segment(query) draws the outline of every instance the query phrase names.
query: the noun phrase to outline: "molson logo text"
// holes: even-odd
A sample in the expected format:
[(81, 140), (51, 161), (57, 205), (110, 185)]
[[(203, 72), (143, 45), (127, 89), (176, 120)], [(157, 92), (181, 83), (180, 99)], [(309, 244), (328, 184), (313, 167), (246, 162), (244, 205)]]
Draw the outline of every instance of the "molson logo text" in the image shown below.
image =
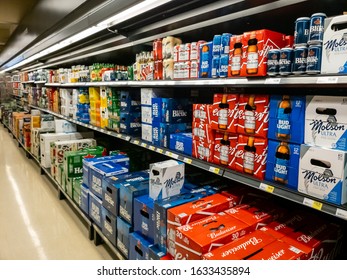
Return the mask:
[(328, 188), (328, 183), (332, 184), (336, 184), (336, 178), (330, 177), (326, 177), (323, 175), (319, 173), (317, 173), (313, 171), (307, 170), (302, 171), (302, 173), (303, 175), (304, 173), (304, 178), (305, 182), (311, 183), (319, 187)]
[[(345, 126), (343, 125), (334, 124), (327, 122), (325, 125), (324, 122), (321, 120), (314, 120), (310, 123), (311, 129), (312, 131), (316, 131), (317, 133), (321, 134), (321, 133), (327, 136), (327, 135), (329, 131), (329, 134), (333, 133), (330, 131), (343, 131), (345, 130)], [(326, 132), (325, 134), (323, 133)]]
[(328, 40), (328, 41), (324, 43), (325, 49), (328, 51), (345, 52), (347, 49), (347, 42), (344, 37), (341, 37), (339, 41), (338, 39)]

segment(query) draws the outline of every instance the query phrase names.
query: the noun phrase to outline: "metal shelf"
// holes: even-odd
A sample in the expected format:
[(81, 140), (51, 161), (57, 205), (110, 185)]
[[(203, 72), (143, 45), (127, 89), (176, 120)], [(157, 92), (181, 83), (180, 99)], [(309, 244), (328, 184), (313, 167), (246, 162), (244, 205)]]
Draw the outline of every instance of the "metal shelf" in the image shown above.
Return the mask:
[(36, 81), (32, 80), (28, 80), (30, 81), (23, 81), (20, 83), (24, 84), (33, 83)]

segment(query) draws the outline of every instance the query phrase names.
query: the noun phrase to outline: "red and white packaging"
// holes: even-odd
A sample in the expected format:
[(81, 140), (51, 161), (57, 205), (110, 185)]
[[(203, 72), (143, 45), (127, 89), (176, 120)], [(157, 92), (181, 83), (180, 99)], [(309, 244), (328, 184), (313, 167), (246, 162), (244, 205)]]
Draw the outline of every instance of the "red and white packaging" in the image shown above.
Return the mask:
[(167, 211), (167, 233), (168, 231), (167, 245), (168, 253), (175, 257), (175, 238), (176, 228), (183, 225), (196, 221), (223, 211), (230, 208), (234, 206), (235, 201), (231, 198), (219, 194), (215, 194), (200, 199), (195, 201), (191, 202), (172, 208)]
[(162, 48), (162, 39), (156, 39), (155, 41), (154, 39), (153, 46), (153, 57), (154, 61), (158, 60), (162, 60), (163, 59)]
[(260, 231), (254, 231), (236, 240), (218, 248), (202, 256), (204, 260), (239, 260), (248, 259), (256, 252), (264, 248), (268, 245), (276, 241), (274, 237), (268, 235)]
[[(268, 51), (272, 49), (279, 49), (283, 48), (286, 44), (285, 34), (284, 34), (264, 29), (248, 32), (243, 33), (242, 43), (243, 51), (242, 49), (243, 57), (242, 55), (243, 62), (241, 72), (241, 76), (267, 76), (267, 61)], [(250, 44), (254, 44), (252, 48), (248, 48)]]
[(174, 62), (179, 62), (179, 55), (180, 49), (180, 45), (175, 45), (173, 49), (174, 53), (173, 56)]
[(191, 60), (190, 69), (190, 75), (189, 73), (190, 79), (195, 79), (199, 78), (199, 61), (197, 60)]
[(201, 123), (210, 124), (210, 118), (212, 111), (212, 104), (193, 104), (193, 123)]
[(197, 42), (192, 42), (190, 46), (190, 59), (191, 61), (195, 60), (199, 61), (200, 59), (200, 45), (206, 43), (206, 41), (201, 40)]
[(229, 77), (231, 77), (240, 76), (243, 63), (245, 63), (242, 58), (242, 50), (243, 52), (242, 43), (242, 39), (243, 35), (236, 35), (238, 36), (234, 36), (230, 37), (230, 43), (229, 47), (230, 47), (229, 55), (228, 76)]
[(219, 213), (177, 228), (176, 233), (176, 252), (175, 259), (178, 260), (184, 259), (185, 260), (197, 260), (202, 259), (202, 256), (207, 253), (249, 233), (249, 226), (242, 222), (224, 213)]
[(211, 129), (210, 125), (206, 123), (202, 122), (198, 123), (199, 122), (193, 122), (192, 125), (192, 132), (193, 140), (194, 140), (210, 144), (214, 142), (215, 138), (216, 131)]
[(229, 131), (227, 132), (235, 133), (237, 132), (238, 110), (239, 94), (228, 94), (218, 93), (214, 95), (212, 107), (211, 123), (211, 127), (216, 130)]
[(305, 259), (305, 255), (304, 252), (294, 246), (280, 240), (277, 240), (273, 242), (262, 248), (262, 250), (248, 258), (248, 260), (298, 260)]
[(192, 156), (195, 158), (209, 162), (213, 162), (213, 150), (214, 144), (212, 143), (206, 143), (202, 141), (193, 140)]
[(234, 165), (235, 155), (237, 144), (238, 136), (234, 134), (231, 134), (226, 132), (216, 131), (214, 141), (214, 163), (220, 165), (230, 168)]
[(264, 180), (266, 165), (267, 153), (268, 143), (267, 139), (265, 139), (249, 136), (239, 135), (238, 139), (237, 150), (235, 154), (235, 170), (242, 173), (246, 174), (251, 175), (261, 180)]
[(239, 98), (238, 112), (237, 131), (238, 134), (250, 135), (258, 137), (267, 138), (269, 117), (269, 95), (255, 95), (241, 94)]

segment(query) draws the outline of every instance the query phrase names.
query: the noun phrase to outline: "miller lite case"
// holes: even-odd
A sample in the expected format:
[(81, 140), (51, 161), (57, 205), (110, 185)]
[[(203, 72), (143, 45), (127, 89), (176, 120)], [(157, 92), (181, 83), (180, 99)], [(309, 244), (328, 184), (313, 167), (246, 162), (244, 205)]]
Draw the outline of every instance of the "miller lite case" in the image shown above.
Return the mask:
[(307, 96), (306, 101), (305, 135), (305, 144), (347, 151), (347, 117), (346, 113), (347, 107), (347, 98), (343, 96)]
[(302, 144), (304, 140), (304, 130), (305, 108), (306, 98), (302, 96), (276, 95), (270, 97), (269, 125), (268, 129), (268, 138), (273, 140), (284, 141), (298, 144)]
[(261, 180), (263, 180), (265, 176), (265, 169), (266, 165), (268, 144), (268, 140), (251, 136), (239, 135), (238, 140), (237, 149), (235, 155), (235, 170), (255, 177)]
[(347, 152), (306, 145), (301, 145), (300, 157), (299, 178), (298, 191), (334, 204), (341, 205), (347, 202), (347, 180), (345, 180), (347, 173)]
[(227, 167), (231, 169), (234, 165), (236, 148), (237, 144), (238, 136), (233, 134), (231, 134), (224, 132), (217, 131), (216, 134), (214, 141), (214, 152), (213, 161), (215, 164)]
[(268, 137), (267, 136), (268, 131), (269, 111), (269, 95), (255, 95), (241, 94), (239, 99), (238, 114), (238, 118), (237, 133), (242, 134), (264, 138)]
[(212, 108), (211, 123), (211, 128), (217, 130), (224, 130), (232, 133), (236, 133), (237, 121), (238, 104), (239, 100), (239, 94), (222, 94), (218, 93), (214, 95)]
[(346, 23), (347, 19), (347, 15), (342, 15), (330, 18), (326, 18), (324, 24), (324, 30), (322, 52), (322, 61), (321, 74), (347, 74), (347, 50), (346, 46), (347, 42), (347, 29), (345, 24), (341, 29), (338, 26)]

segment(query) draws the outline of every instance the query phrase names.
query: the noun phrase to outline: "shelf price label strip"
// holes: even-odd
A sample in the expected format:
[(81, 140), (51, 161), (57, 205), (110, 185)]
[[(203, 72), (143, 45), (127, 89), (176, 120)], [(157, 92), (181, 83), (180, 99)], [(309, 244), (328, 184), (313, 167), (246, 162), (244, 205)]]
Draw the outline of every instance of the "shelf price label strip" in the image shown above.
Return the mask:
[(308, 206), (317, 210), (322, 210), (323, 204), (323, 203), (307, 198), (304, 198), (303, 203), (304, 205)]
[(273, 193), (275, 189), (275, 187), (269, 185), (264, 183), (260, 183), (259, 189), (263, 190), (270, 193)]
[(211, 166), (209, 167), (209, 171), (213, 173), (218, 174), (220, 173), (220, 168), (215, 167)]
[(345, 219), (343, 220), (347, 220), (347, 211), (339, 208), (337, 208), (336, 211), (335, 215), (340, 218)]

